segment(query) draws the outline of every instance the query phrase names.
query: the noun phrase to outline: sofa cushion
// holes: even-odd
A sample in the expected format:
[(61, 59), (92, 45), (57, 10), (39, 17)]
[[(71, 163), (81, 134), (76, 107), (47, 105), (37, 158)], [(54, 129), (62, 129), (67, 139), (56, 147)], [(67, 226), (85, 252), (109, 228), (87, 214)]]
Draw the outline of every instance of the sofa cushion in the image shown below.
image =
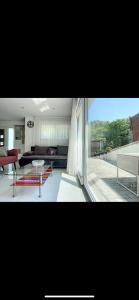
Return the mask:
[(58, 149), (57, 152), (58, 155), (67, 155), (68, 153), (68, 146), (58, 146), (57, 149)]
[(24, 156), (28, 156), (33, 155), (34, 152), (32, 151), (28, 151), (30, 152), (26, 152), (22, 155)]
[(17, 157), (15, 156), (9, 156), (5, 157), (0, 157), (0, 163), (1, 167), (3, 165), (5, 165), (16, 162), (17, 161)]
[(62, 159), (66, 160), (67, 158), (67, 156), (65, 155), (52, 155), (54, 156), (50, 155), (33, 155), (31, 156), (24, 156), (20, 159), (23, 160), (21, 159), (26, 160), (39, 160), (44, 159), (42, 160), (53, 159), (51, 160), (56, 159), (57, 160)]
[(46, 155), (47, 153), (47, 151), (48, 147), (44, 146), (46, 147), (42, 146), (36, 146), (35, 149), (35, 155)]
[(7, 153), (5, 149), (4, 148), (0, 148), (0, 157), (6, 157), (7, 155)]
[(7, 151), (8, 156), (14, 156), (18, 157), (18, 150), (16, 149), (12, 149)]

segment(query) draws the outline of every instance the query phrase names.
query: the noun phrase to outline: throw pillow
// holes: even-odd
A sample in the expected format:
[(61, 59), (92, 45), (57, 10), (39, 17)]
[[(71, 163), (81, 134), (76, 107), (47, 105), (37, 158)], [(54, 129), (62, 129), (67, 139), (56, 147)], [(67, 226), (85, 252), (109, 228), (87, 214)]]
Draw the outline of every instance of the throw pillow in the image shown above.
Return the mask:
[(36, 146), (35, 149), (35, 155), (46, 155), (47, 153), (47, 147), (43, 146)]
[(7, 152), (4, 148), (0, 148), (0, 157), (6, 157), (7, 156)]

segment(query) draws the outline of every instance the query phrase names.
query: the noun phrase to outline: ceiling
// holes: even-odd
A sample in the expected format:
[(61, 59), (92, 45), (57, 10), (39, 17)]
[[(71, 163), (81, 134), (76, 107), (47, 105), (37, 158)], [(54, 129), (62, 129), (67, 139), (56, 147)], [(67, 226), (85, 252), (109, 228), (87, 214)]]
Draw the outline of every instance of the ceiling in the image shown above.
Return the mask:
[(21, 120), (24, 118), (28, 116), (41, 117), (49, 116), (56, 117), (66, 117), (71, 116), (72, 104), (72, 98), (0, 98), (0, 120)]

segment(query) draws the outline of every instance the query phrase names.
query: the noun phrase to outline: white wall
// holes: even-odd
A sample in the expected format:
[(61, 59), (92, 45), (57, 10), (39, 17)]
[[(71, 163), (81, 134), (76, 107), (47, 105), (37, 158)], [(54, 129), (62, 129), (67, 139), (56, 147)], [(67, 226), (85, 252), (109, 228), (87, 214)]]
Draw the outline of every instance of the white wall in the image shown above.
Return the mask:
[(31, 128), (27, 127), (27, 122), (30, 121), (34, 121), (34, 117), (32, 116), (28, 116), (30, 117), (26, 117), (25, 120), (25, 152), (29, 151), (31, 150), (31, 146), (34, 146), (35, 145), (34, 134), (34, 128)]
[(139, 141), (133, 143), (131, 143), (125, 146), (120, 147), (115, 150), (113, 150), (106, 155), (105, 157), (107, 160), (113, 162), (111, 163), (116, 163), (117, 161), (117, 154), (132, 153), (138, 153), (139, 155)]

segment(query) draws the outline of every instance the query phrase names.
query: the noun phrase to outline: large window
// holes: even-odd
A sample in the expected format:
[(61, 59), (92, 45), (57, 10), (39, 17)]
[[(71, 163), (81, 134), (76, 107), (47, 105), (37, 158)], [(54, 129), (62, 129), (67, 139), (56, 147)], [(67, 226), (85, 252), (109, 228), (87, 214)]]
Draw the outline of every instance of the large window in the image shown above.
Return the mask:
[[(85, 171), (85, 185), (92, 199), (98, 201), (131, 201), (135, 199), (131, 192), (126, 190), (117, 183), (117, 164), (118, 154), (123, 154), (125, 155), (133, 153), (137, 155), (139, 152), (139, 98), (91, 98), (86, 100), (85, 104), (86, 106), (86, 125), (85, 136), (86, 140)], [(136, 193), (137, 187), (136, 176), (124, 170), (119, 170), (119, 180), (131, 191)]]

